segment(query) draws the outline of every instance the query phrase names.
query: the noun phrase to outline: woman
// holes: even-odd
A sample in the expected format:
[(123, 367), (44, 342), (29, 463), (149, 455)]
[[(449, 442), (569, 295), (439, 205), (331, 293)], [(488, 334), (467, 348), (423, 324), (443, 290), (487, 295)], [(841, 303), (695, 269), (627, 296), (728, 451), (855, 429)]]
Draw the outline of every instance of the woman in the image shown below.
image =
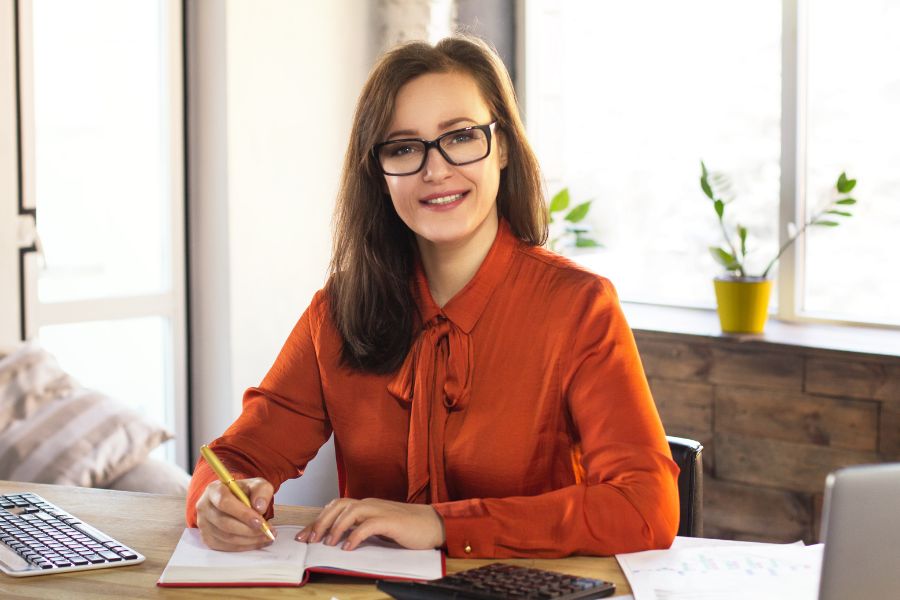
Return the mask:
[(548, 233), (538, 165), (524, 135), (510, 79), (498, 57), (480, 40), (454, 36), (435, 45), (412, 43), (389, 51), (374, 68), (358, 102), (337, 203), (334, 250), (328, 283), (303, 314), (263, 383), (245, 392), (243, 414), (212, 446), (250, 495), (255, 511), (237, 502), (201, 461), (193, 477), (187, 505), (187, 523), (199, 526), (208, 546), (225, 550), (253, 549), (267, 543), (259, 528), (261, 515), (270, 515), (274, 487), (298, 474), (334, 432), (341, 498), (333, 500), (297, 539), (354, 548), (371, 534), (388, 537), (409, 548), (445, 547), (450, 556), (485, 557), (595, 555), (668, 547), (678, 526), (677, 475), (632, 337), (609, 282), (540, 247)]

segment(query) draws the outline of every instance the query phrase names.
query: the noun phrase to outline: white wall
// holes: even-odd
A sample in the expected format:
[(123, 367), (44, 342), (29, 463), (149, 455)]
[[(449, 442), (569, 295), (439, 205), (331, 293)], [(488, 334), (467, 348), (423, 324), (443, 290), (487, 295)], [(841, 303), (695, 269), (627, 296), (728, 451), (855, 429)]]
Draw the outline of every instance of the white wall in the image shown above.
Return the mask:
[[(258, 383), (272, 363), (285, 338), (314, 294), (324, 283), (330, 248), (330, 218), (356, 98), (371, 65), (369, 4), (352, 0), (319, 2), (229, 0), (225, 3), (194, 3), (191, 30), (196, 35), (191, 77), (197, 77), (191, 91), (192, 145), (192, 303), (192, 350), (194, 357), (194, 444), (216, 437), (239, 413), (243, 389)], [(320, 505), (337, 494), (333, 449), (325, 448), (302, 480), (288, 484), (278, 498), (280, 502)]]

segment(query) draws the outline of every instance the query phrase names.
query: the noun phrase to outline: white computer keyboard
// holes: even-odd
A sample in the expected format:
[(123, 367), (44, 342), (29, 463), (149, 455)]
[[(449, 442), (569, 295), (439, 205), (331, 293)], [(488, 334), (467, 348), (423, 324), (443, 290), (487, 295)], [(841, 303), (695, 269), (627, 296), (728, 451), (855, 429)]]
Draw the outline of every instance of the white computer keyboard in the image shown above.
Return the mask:
[(139, 564), (145, 560), (144, 556), (33, 493), (0, 494), (0, 570), (8, 575), (19, 577)]

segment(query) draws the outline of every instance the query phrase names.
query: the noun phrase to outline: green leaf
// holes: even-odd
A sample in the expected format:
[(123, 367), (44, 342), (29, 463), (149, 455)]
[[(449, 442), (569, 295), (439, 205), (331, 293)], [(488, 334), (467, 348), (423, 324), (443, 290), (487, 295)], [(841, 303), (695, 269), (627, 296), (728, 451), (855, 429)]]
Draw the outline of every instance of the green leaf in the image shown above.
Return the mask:
[(740, 241), (741, 249), (741, 253), (744, 257), (747, 253), (746, 246), (747, 228), (738, 224), (737, 229)]
[(582, 203), (573, 208), (564, 218), (566, 220), (575, 223), (580, 221), (585, 218), (590, 208), (592, 200), (587, 201)]
[(834, 227), (839, 226), (839, 222), (824, 220), (819, 220), (821, 221), (816, 221), (811, 224), (821, 226)]
[(575, 246), (580, 248), (591, 247), (603, 247), (600, 243), (590, 238), (579, 236), (576, 239)]
[(549, 210), (550, 214), (564, 210), (568, 207), (570, 200), (569, 192), (568, 188), (563, 188), (552, 198)]
[(826, 214), (832, 214), (847, 217), (851, 217), (852, 215), (850, 212), (837, 210), (828, 210), (827, 209)]
[(706, 168), (704, 163), (701, 160), (702, 173), (700, 178), (700, 182), (701, 188), (706, 196), (711, 200), (714, 200), (714, 194), (708, 180), (709, 175)]
[(734, 255), (721, 248), (715, 247), (710, 247), (709, 249), (711, 254), (716, 261), (728, 270), (735, 270), (740, 268), (740, 264)]
[(836, 204), (841, 205), (853, 205), (857, 203), (856, 199), (850, 198), (846, 198), (837, 201)]
[(717, 214), (720, 219), (723, 217), (724, 209), (724, 202), (717, 198), (714, 202), (714, 207)]
[(854, 188), (856, 184), (856, 179), (847, 179), (845, 172), (842, 172), (837, 182), (836, 186), (839, 193), (843, 194), (848, 193)]
[(701, 177), (700, 182), (701, 187), (704, 193), (709, 199), (714, 200), (714, 195), (710, 186), (706, 178), (707, 177)]

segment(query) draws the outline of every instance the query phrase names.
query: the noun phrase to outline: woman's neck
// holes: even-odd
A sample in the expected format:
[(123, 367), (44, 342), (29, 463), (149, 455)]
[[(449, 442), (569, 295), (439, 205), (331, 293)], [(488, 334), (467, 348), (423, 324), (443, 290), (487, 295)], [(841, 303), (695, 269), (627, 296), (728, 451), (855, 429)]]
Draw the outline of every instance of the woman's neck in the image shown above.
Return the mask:
[(435, 244), (421, 238), (417, 238), (422, 263), (428, 282), (432, 298), (439, 307), (446, 305), (475, 275), (483, 262), (495, 240), (499, 223), (496, 217), (487, 220), (466, 239), (451, 243)]

